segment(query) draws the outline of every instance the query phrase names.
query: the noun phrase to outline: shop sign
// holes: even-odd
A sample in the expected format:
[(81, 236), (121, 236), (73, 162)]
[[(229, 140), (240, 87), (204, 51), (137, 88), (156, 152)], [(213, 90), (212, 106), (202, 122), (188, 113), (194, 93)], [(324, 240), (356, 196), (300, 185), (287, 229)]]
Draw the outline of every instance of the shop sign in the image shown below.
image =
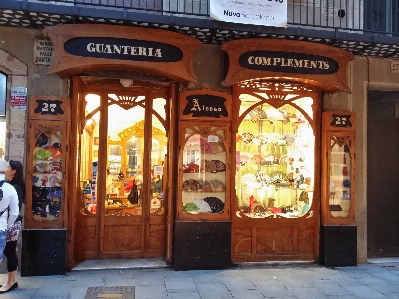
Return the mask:
[(53, 55), (53, 46), (51, 41), (50, 38), (43, 36), (36, 36), (34, 37), (33, 48), (33, 62), (34, 64), (43, 65), (50, 65)]
[(316, 55), (300, 53), (290, 52), (264, 51), (250, 51), (242, 54), (239, 58), (239, 64), (243, 67), (254, 70), (278, 72), (305, 74), (332, 74), (338, 71), (338, 63), (331, 58)]
[(55, 115), (64, 114), (64, 112), (62, 108), (61, 107), (62, 101), (58, 100), (36, 100), (37, 105), (35, 109), (34, 108), (34, 113), (40, 114), (43, 115)]
[(45, 74), (56, 74), (62, 78), (66, 78), (80, 73), (111, 70), (116, 71), (130, 71), (150, 74), (186, 84), (197, 81), (193, 68), (193, 59), (194, 51), (203, 45), (198, 39), (179, 33), (159, 29), (103, 24), (61, 24), (54, 26), (49, 26), (43, 30), (43, 34), (50, 38), (54, 46), (54, 58)]
[(330, 126), (335, 127), (339, 127), (343, 128), (348, 127), (352, 127), (352, 124), (350, 119), (351, 115), (349, 114), (332, 114), (332, 120), (330, 124)]
[(187, 103), (183, 111), (183, 115), (187, 115), (192, 114), (193, 117), (205, 117), (220, 118), (220, 116), (228, 117), (228, 113), (224, 103), (227, 102), (225, 98), (219, 96), (207, 94), (203, 94), (201, 95), (192, 95), (186, 96)]
[(67, 41), (64, 46), (65, 51), (70, 54), (83, 57), (98, 58), (124, 60), (128, 60), (154, 62), (177, 62), (181, 60), (183, 56), (183, 54), (181, 50), (175, 46), (164, 43), (132, 39), (118, 38), (84, 37), (78, 37)]
[(10, 105), (12, 109), (22, 110), (26, 110), (27, 100), (27, 88), (23, 87), (11, 87), (11, 94)]
[(287, 0), (252, 0), (240, 1), (218, 0), (210, 0), (210, 16), (214, 19), (221, 21), (238, 23), (280, 27), (286, 27), (287, 23)]
[(281, 80), (285, 82), (302, 83), (307, 85), (314, 86), (316, 90), (324, 90), (331, 93), (338, 92), (351, 92), (347, 82), (347, 66), (350, 61), (354, 59), (354, 55), (348, 51), (332, 46), (319, 43), (303, 41), (268, 38), (249, 38), (226, 42), (220, 47), (228, 53), (229, 67), (228, 72), (225, 79), (222, 83), (223, 86), (230, 86), (244, 82), (250, 81), (271, 80)]

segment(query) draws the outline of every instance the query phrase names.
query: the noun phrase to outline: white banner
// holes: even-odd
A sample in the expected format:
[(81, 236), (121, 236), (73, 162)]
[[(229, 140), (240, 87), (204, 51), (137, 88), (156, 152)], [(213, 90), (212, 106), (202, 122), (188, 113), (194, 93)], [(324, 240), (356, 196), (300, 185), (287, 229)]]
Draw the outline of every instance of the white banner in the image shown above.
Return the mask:
[(279, 27), (287, 27), (287, 0), (210, 0), (210, 14), (211, 18), (221, 21), (238, 23), (259, 25)]

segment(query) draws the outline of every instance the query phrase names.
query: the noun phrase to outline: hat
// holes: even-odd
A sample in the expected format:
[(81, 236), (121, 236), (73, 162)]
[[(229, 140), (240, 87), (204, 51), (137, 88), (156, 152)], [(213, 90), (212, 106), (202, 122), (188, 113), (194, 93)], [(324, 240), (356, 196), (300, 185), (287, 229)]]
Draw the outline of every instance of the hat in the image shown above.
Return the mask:
[(5, 160), (0, 158), (0, 172), (4, 172), (8, 170), (9, 170), (10, 167), (9, 162), (8, 162)]

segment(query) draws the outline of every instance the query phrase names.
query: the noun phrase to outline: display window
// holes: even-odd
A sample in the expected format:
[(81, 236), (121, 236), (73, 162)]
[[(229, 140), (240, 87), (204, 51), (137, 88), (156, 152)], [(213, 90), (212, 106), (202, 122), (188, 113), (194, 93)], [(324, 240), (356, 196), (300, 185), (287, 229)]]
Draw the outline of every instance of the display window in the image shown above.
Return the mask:
[(240, 102), (238, 130), (236, 136), (236, 191), (238, 208), (242, 215), (251, 218), (296, 218), (312, 216), (312, 205), (314, 201), (315, 167), (315, 136), (313, 124), (314, 113), (313, 109), (315, 102), (313, 92), (307, 92), (306, 88), (278, 83), (270, 83), (266, 88), (255, 90), (251, 92), (242, 92), (239, 97)]
[(229, 145), (228, 141), (230, 124), (216, 126), (214, 123), (204, 122), (197, 125), (191, 125), (188, 121), (181, 124), (182, 149), (180, 157), (181, 202), (179, 204), (179, 219), (194, 220), (198, 219), (215, 220), (225, 219), (228, 215), (227, 211), (229, 210), (227, 198), (229, 183), (228, 185), (227, 179), (229, 168), (228, 151)]

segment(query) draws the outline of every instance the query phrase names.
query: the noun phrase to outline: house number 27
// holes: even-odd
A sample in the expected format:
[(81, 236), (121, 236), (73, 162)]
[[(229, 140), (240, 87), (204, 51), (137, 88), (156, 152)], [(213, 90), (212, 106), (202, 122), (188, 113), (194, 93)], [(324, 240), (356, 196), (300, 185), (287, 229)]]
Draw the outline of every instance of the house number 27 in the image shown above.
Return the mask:
[(47, 115), (48, 114), (53, 115), (64, 114), (64, 112), (61, 107), (62, 101), (58, 100), (37, 100), (37, 106), (34, 111), (35, 113), (39, 113), (43, 115)]
[(331, 126), (336, 127), (352, 127), (352, 124), (350, 120), (351, 115), (341, 115), (333, 114), (332, 116), (332, 120), (330, 124)]

